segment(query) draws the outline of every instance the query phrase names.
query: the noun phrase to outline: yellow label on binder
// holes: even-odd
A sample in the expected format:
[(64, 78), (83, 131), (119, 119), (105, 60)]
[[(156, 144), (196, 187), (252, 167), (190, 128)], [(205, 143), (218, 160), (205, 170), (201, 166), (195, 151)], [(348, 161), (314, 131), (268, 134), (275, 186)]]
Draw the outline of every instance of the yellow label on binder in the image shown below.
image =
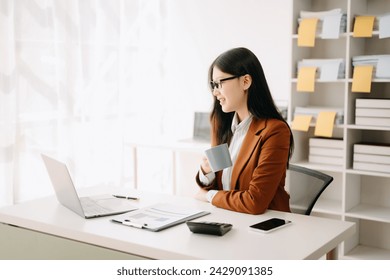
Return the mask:
[(291, 128), (294, 130), (303, 131), (308, 131), (310, 126), (310, 124), (312, 117), (311, 115), (295, 115)]
[(364, 92), (369, 93), (371, 90), (371, 84), (373, 69), (373, 65), (359, 65), (354, 67), (353, 75), (352, 88), (352, 92)]
[(315, 83), (316, 71), (317, 67), (301, 67), (299, 70), (298, 74), (297, 87), (297, 91), (304, 92), (314, 92), (315, 87)]
[(317, 26), (318, 19), (316, 18), (306, 18), (301, 20), (298, 30), (298, 46), (303, 47), (313, 47), (315, 44), (315, 38)]
[(315, 136), (330, 137), (332, 137), (336, 112), (331, 112), (323, 111), (318, 114), (317, 119), (316, 125), (314, 133)]
[(356, 16), (355, 19), (353, 35), (353, 37), (372, 37), (373, 28), (374, 24), (375, 16)]

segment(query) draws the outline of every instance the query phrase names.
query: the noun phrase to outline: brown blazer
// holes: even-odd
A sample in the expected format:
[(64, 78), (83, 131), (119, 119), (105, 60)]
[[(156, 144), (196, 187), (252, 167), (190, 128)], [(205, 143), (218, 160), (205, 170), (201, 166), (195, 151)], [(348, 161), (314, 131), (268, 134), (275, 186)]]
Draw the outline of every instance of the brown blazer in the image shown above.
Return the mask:
[(223, 191), (221, 178), (222, 172), (216, 172), (216, 178), (211, 186), (203, 186), (199, 179), (199, 173), (196, 177), (197, 184), (203, 188), (221, 190), (213, 197), (212, 204), (218, 207), (235, 211), (253, 214), (259, 214), (263, 213), (268, 209), (290, 212), (289, 201), (289, 195), (284, 189), (290, 141), (290, 131), (286, 123), (282, 121), (274, 119), (259, 119), (253, 118), (252, 122), (246, 135), (236, 161), (233, 167), (231, 181), (231, 185), (234, 190), (228, 191)]

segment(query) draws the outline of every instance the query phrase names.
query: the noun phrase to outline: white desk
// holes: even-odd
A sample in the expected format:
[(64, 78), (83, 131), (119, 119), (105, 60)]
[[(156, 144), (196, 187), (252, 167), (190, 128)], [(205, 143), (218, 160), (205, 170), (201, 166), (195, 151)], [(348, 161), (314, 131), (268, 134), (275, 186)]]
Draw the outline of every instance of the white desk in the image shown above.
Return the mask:
[[(195, 234), (191, 233), (185, 224), (178, 225), (160, 232), (153, 232), (112, 223), (109, 217), (98, 218), (87, 220), (82, 218), (60, 205), (54, 197), (45, 198), (13, 206), (0, 209), (0, 259), (46, 259), (51, 258), (62, 259), (71, 258), (78, 259), (115, 258), (183, 259), (318, 259), (354, 233), (356, 227), (353, 223), (295, 214), (272, 211), (268, 211), (262, 215), (252, 215), (233, 212), (217, 208), (207, 203), (201, 202), (189, 197), (177, 197), (168, 195), (146, 194), (141, 194), (141, 199), (134, 203), (141, 207), (150, 205), (156, 202), (169, 202), (210, 211), (212, 214), (196, 219), (221, 222), (229, 222), (233, 224), (233, 229), (222, 237), (216, 236)], [(291, 225), (268, 234), (255, 233), (248, 230), (248, 226), (271, 217), (278, 217), (293, 220)]]

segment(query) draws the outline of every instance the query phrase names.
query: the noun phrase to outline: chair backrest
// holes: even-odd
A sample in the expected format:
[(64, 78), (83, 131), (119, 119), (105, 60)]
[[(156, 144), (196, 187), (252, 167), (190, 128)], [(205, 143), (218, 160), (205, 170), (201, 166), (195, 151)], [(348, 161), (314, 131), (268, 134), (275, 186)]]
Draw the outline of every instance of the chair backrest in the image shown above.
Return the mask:
[(287, 171), (286, 184), (290, 194), (290, 207), (292, 212), (306, 215), (310, 215), (315, 204), (320, 196), (327, 187), (333, 180), (333, 177), (321, 172), (311, 169), (296, 165), (290, 164)]

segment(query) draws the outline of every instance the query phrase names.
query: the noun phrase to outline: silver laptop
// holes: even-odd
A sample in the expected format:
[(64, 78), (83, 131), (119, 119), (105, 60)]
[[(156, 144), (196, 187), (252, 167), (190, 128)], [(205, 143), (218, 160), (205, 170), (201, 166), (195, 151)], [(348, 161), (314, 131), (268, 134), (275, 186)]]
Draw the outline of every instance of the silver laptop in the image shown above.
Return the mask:
[(209, 143), (210, 141), (211, 128), (210, 125), (210, 113), (206, 112), (195, 112), (194, 115), (193, 131), (193, 135), (192, 138), (188, 139), (184, 139), (180, 140), (180, 142), (201, 143)]
[(91, 218), (119, 214), (138, 209), (134, 206), (128, 200), (115, 198), (111, 195), (105, 195), (86, 197), (79, 197), (73, 182), (66, 164), (41, 153), (41, 156), (47, 169), (48, 173), (56, 194), (58, 200), (61, 204), (84, 218)]

